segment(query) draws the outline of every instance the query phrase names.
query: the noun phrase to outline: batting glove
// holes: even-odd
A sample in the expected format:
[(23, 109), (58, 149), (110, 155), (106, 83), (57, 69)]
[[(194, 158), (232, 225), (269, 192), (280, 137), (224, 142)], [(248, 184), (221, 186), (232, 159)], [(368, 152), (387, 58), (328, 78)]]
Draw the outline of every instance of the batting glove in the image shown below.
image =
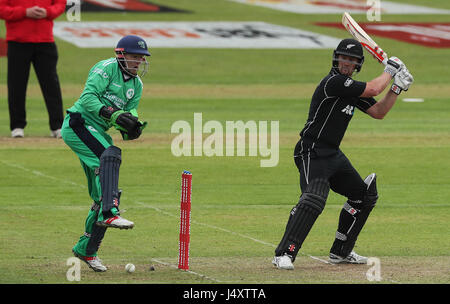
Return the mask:
[(390, 74), (393, 79), (397, 73), (404, 67), (405, 67), (404, 63), (397, 57), (390, 57), (384, 70), (384, 72), (388, 73)]
[(393, 86), (392, 84), (391, 89), (395, 94), (399, 95), (402, 91), (407, 91), (412, 83), (413, 83), (414, 79), (412, 75), (408, 70), (406, 67), (403, 69), (395, 75)]

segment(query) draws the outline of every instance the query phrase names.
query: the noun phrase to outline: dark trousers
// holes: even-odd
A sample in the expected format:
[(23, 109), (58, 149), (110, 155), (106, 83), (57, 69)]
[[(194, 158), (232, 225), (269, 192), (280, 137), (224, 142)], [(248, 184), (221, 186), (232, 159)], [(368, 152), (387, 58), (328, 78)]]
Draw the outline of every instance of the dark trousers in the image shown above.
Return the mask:
[(300, 140), (295, 147), (294, 156), (295, 154), (294, 160), (300, 174), (300, 187), (302, 191), (305, 191), (307, 184), (314, 179), (324, 179), (329, 181), (331, 190), (351, 200), (363, 200), (367, 186), (355, 168), (354, 168), (349, 160), (341, 150), (335, 150), (334, 153), (322, 153), (326, 155), (320, 155), (314, 151), (301, 153), (302, 147), (302, 140)]
[(55, 43), (22, 43), (9, 41), (7, 54), (8, 56), (8, 76), (7, 80), (8, 88), (8, 101), (10, 120), (10, 129), (19, 128), (23, 128), (27, 125), (25, 104), (26, 98), (26, 93), (31, 63), (32, 63), (38, 79), (44, 98), (49, 117), (50, 130), (56, 130), (61, 128), (63, 120), (63, 107), (62, 96), (56, 68), (57, 67), (58, 53)]

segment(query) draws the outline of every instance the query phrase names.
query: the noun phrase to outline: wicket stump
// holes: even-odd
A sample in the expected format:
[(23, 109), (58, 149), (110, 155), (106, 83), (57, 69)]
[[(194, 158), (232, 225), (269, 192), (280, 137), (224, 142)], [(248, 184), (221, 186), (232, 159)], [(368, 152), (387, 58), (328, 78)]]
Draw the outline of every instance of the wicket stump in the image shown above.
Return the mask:
[(189, 270), (189, 255), (190, 233), (191, 200), (192, 174), (188, 171), (183, 171), (182, 175), (181, 192), (180, 222), (179, 250), (178, 265), (178, 269)]

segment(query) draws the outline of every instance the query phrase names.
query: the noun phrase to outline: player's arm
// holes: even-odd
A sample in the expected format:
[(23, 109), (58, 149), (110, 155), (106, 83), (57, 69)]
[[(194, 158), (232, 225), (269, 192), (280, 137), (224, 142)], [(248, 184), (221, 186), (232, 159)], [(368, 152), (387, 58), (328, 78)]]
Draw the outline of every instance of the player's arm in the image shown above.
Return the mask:
[(367, 114), (376, 119), (383, 119), (390, 110), (391, 110), (395, 103), (399, 94), (403, 91), (408, 91), (409, 87), (413, 82), (413, 77), (405, 67), (400, 72), (396, 74), (395, 78), (394, 83), (391, 88), (383, 98), (379, 101), (366, 110)]
[(48, 6), (46, 6), (42, 7), (46, 10), (46, 13), (45, 18), (52, 20), (56, 19), (59, 16), (65, 11), (66, 5), (66, 0), (55, 0), (54, 3)]
[(397, 99), (398, 95), (396, 94), (391, 90), (389, 90), (385, 96), (379, 101), (377, 102), (366, 111), (367, 114), (376, 119), (383, 119), (386, 115), (391, 109), (395, 103)]
[(3, 19), (9, 21), (17, 21), (25, 18), (26, 16), (26, 7), (15, 5), (11, 5), (7, 3), (9, 1), (5, 0), (0, 0), (0, 19)]
[(367, 82), (366, 87), (364, 91), (359, 97), (372, 97), (377, 96), (383, 92), (390, 83), (390, 82), (395, 76), (404, 66), (403, 62), (396, 57), (391, 57), (388, 61), (386, 66), (382, 74), (376, 78), (371, 81)]
[(366, 87), (360, 97), (373, 97), (377, 96), (383, 92), (389, 84), (392, 78), (393, 77), (389, 74), (385, 72), (384, 71), (381, 75), (374, 79), (366, 83)]
[(92, 68), (90, 72), (83, 91), (80, 97), (79, 101), (80, 103), (86, 111), (91, 113), (94, 115), (99, 115), (101, 109), (105, 106), (101, 101), (101, 97), (105, 93), (108, 86), (110, 82), (110, 78), (107, 71), (97, 65)]

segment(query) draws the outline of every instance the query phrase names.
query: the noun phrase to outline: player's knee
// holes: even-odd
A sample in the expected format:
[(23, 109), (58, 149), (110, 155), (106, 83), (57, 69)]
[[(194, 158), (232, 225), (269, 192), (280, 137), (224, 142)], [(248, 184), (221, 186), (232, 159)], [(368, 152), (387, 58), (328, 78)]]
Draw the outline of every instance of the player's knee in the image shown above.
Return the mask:
[(329, 182), (324, 179), (315, 179), (309, 183), (305, 191), (302, 195), (299, 202), (299, 207), (308, 207), (313, 209), (320, 213), (323, 211), (330, 188)]
[(101, 161), (107, 159), (115, 159), (119, 161), (121, 161), (121, 149), (117, 147), (112, 145), (105, 149), (103, 153), (101, 154), (100, 159)]
[(372, 173), (365, 178), (364, 183), (364, 188), (361, 190), (359, 195), (349, 197), (343, 208), (348, 211), (351, 215), (355, 215), (362, 210), (366, 208), (373, 208), (377, 202), (378, 196), (377, 188), (376, 183), (376, 174)]

